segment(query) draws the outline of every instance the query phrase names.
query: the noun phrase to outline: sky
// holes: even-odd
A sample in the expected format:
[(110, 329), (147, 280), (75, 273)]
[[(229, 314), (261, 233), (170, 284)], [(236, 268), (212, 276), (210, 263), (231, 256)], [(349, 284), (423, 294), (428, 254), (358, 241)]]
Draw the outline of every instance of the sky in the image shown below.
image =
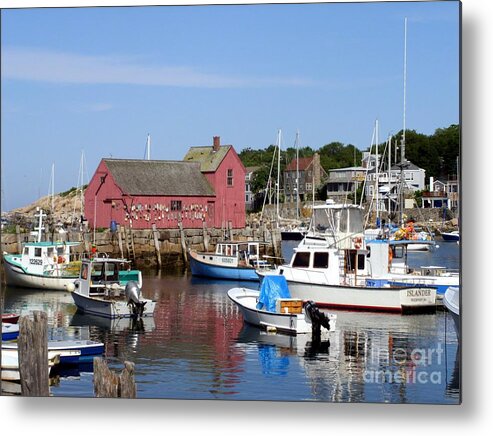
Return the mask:
[[(245, 148), (262, 149), (276, 142), (278, 129), (282, 134), (281, 148), (292, 147), (298, 130), (301, 145), (316, 149), (335, 140), (365, 150), (371, 145), (374, 126), (378, 119), (380, 142), (405, 127), (426, 134), (459, 122), (460, 40), (459, 2), (453, 1), (429, 2), (390, 2), (176, 6), (90, 7), (58, 7), (3, 9), (1, 13), (1, 170), (2, 212), (23, 206), (50, 192), (53, 167), (55, 192), (63, 192), (80, 184), (80, 157), (85, 156), (84, 184), (89, 181), (102, 157), (141, 159), (145, 157), (147, 134), (151, 139), (151, 159), (182, 160), (190, 146), (211, 145), (213, 136), (220, 136), (222, 144), (232, 144), (238, 153)], [(407, 18), (407, 45), (403, 42)]]

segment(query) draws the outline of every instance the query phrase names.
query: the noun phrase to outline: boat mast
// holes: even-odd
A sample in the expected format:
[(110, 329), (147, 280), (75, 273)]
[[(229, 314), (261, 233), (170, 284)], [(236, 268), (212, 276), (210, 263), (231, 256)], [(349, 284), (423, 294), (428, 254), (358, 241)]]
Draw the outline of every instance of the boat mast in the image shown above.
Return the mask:
[(278, 133), (278, 139), (277, 143), (278, 155), (277, 178), (277, 185), (276, 194), (277, 198), (276, 205), (276, 217), (277, 227), (279, 227), (280, 211), (279, 207), (280, 207), (279, 203), (280, 189), (280, 159), (281, 135), (281, 131), (279, 128)]
[(151, 141), (150, 134), (148, 134), (147, 137), (146, 144), (146, 148), (145, 159), (147, 160), (151, 160)]
[(378, 228), (380, 226), (379, 205), (379, 162), (378, 139), (378, 118), (375, 123), (375, 137), (376, 159), (376, 178), (375, 187), (376, 209), (376, 222)]
[(405, 18), (404, 39), (404, 71), (403, 78), (404, 76), (403, 91), (403, 131), (401, 141), (401, 151), (400, 174), (400, 206), (399, 204), (400, 212), (400, 224), (403, 225), (404, 199), (404, 166), (407, 166), (405, 155), (406, 124), (406, 92), (407, 70), (407, 17)]
[(295, 147), (296, 145), (296, 217), (298, 221), (299, 219), (299, 131), (297, 131), (296, 136), (296, 141)]

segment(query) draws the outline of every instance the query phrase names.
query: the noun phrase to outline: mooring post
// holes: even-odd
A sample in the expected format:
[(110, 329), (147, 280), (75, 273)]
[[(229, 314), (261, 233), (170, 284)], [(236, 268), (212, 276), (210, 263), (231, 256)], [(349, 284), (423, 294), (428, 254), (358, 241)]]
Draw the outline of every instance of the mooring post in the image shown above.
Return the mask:
[(209, 251), (209, 236), (207, 230), (207, 226), (205, 222), (203, 222), (203, 241), (204, 251), (207, 252)]
[(17, 247), (17, 253), (22, 253), (22, 245), (20, 233), (20, 226), (18, 225), (16, 225), (16, 229)]
[(19, 321), (18, 352), (20, 380), (21, 384), (21, 392), (22, 396), (39, 397), (49, 396), (49, 383), (48, 346), (47, 334), (48, 326), (46, 313), (39, 311), (33, 311), (33, 321), (27, 316), (22, 316)]
[(159, 267), (160, 269), (162, 265), (160, 249), (159, 234), (156, 227), (156, 224), (152, 224), (152, 228), (154, 240), (154, 245), (156, 253), (157, 261)]
[(124, 258), (123, 246), (122, 237), (122, 230), (120, 225), (117, 225), (117, 228), (118, 244), (120, 252), (121, 258)]
[(183, 226), (181, 222), (178, 223), (180, 234), (180, 238), (182, 251), (183, 259), (186, 265), (187, 263), (188, 265), (188, 258), (187, 251), (186, 238), (184, 233)]
[(134, 364), (125, 360), (123, 372), (119, 375), (109, 369), (107, 362), (100, 357), (96, 357), (94, 360), (94, 393), (97, 398), (128, 398), (132, 399), (136, 398), (136, 387), (134, 379)]

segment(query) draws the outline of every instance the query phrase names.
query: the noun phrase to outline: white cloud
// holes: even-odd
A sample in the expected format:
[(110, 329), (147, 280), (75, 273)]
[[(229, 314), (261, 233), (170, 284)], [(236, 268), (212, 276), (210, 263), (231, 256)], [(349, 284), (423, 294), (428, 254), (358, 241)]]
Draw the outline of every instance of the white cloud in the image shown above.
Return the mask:
[(310, 86), (316, 84), (312, 80), (293, 77), (271, 77), (265, 78), (228, 76), (218, 73), (208, 73), (193, 67), (181, 66), (152, 66), (140, 64), (132, 59), (113, 56), (94, 56), (24, 48), (10, 48), (3, 49), (2, 59), (2, 78), (7, 79), (72, 84), (118, 84), (160, 86), (217, 88), (276, 86)]

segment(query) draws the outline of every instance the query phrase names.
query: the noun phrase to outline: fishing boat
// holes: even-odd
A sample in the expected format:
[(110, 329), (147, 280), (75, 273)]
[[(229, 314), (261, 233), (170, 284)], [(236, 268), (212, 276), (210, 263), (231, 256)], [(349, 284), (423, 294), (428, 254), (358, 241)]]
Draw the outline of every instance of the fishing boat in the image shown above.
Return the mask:
[(42, 241), (43, 218), (47, 216), (40, 209), (37, 215), (39, 222), (36, 233), (37, 237), (35, 242), (31, 242), (25, 243), (21, 253), (17, 254), (4, 254), (4, 264), (5, 276), (7, 285), (30, 288), (41, 289), (66, 290), (68, 285), (74, 281), (78, 276), (80, 266), (79, 255), (73, 250), (80, 245), (80, 242), (68, 242)]
[(128, 260), (104, 257), (96, 257), (92, 259), (86, 259), (82, 261), (79, 278), (68, 288), (78, 309), (84, 313), (110, 318), (132, 317), (137, 318), (153, 315), (156, 303), (155, 301), (141, 297), (142, 279), (142, 274), (140, 270), (131, 270)]
[[(423, 266), (419, 268), (410, 268), (408, 262), (408, 254), (414, 246), (421, 244), (419, 240), (404, 238), (386, 238), (382, 232), (370, 232), (364, 230), (363, 208), (355, 205), (339, 204), (330, 201), (323, 205), (314, 206), (309, 232), (300, 244), (299, 248), (315, 247), (333, 249), (338, 260), (333, 261), (341, 263), (339, 270), (340, 275), (347, 281), (349, 271), (358, 278), (358, 286), (364, 285), (366, 281), (373, 286), (398, 287), (433, 288), (440, 299), (449, 286), (459, 286), (460, 273), (441, 266)], [(335, 270), (330, 284), (334, 285), (338, 283)], [(357, 255), (359, 265), (355, 272), (354, 265)]]
[[(77, 364), (92, 361), (94, 357), (104, 353), (104, 345), (103, 343), (90, 340), (49, 340), (47, 344), (48, 353), (54, 355), (59, 354), (59, 364)], [(18, 346), (17, 342), (12, 342), (10, 343), (2, 344), (2, 350), (8, 350), (18, 352)]]
[(260, 290), (241, 288), (233, 288), (228, 291), (228, 296), (238, 307), (243, 317), (245, 322), (270, 331), (277, 331), (290, 334), (301, 334), (312, 333), (314, 323), (319, 319), (323, 319), (322, 326), (328, 331), (335, 329), (335, 315), (331, 318), (320, 312), (311, 302), (305, 303), (300, 299), (292, 299), (284, 276), (268, 276), (263, 280)]
[(388, 245), (382, 243), (374, 246), (370, 251), (364, 247), (342, 250), (326, 245), (301, 245), (295, 248), (290, 264), (280, 266), (273, 272), (256, 271), (263, 278), (270, 274), (281, 275), (286, 278), (292, 296), (306, 301), (311, 300), (321, 307), (325, 307), (358, 310), (385, 311), (403, 313), (436, 310), (436, 289), (432, 287), (397, 286), (384, 279), (376, 280), (372, 274), (383, 276), (388, 270)]
[(444, 241), (459, 241), (460, 239), (460, 234), (459, 230), (453, 230), (455, 231), (447, 232), (440, 232), (441, 235)]
[(6, 323), (2, 322), (2, 342), (5, 341), (11, 341), (16, 340), (19, 334), (19, 326), (18, 324), (14, 324)]
[(455, 328), (457, 336), (460, 337), (460, 287), (449, 287), (445, 293), (443, 299), (443, 303), (446, 308), (451, 314), (454, 321)]
[(256, 241), (248, 241), (242, 242), (225, 241), (217, 243), (214, 253), (204, 252), (197, 252), (193, 250), (189, 250), (190, 264), (192, 275), (211, 278), (246, 281), (259, 281), (256, 269), (267, 269), (272, 266), (266, 260), (261, 258), (261, 249), (266, 247), (264, 243)]

